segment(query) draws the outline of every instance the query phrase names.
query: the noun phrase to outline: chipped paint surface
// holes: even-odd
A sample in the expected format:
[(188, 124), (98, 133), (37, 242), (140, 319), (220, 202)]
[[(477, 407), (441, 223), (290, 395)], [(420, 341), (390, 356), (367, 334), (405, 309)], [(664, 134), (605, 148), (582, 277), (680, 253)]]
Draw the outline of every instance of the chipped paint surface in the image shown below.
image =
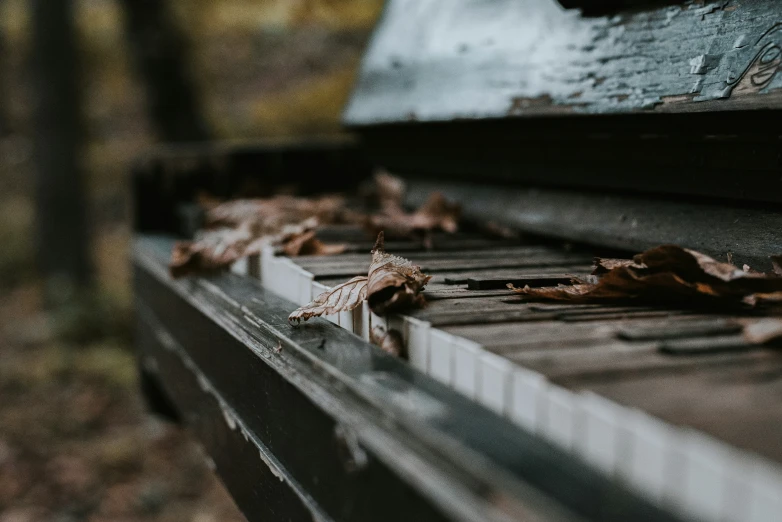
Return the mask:
[[(599, 17), (582, 17), (578, 10), (564, 10), (551, 0), (391, 0), (363, 62), (359, 82), (345, 113), (346, 124), (357, 125), (408, 120), (411, 113), (420, 121), (536, 115), (542, 114), (635, 112), (652, 110), (665, 103), (665, 110), (687, 110), (701, 101), (728, 100), (711, 111), (747, 103), (737, 99), (782, 88), (782, 75), (776, 74), (782, 60), (782, 3), (736, 0), (689, 3)], [(758, 96), (758, 104), (778, 105), (778, 98)]]

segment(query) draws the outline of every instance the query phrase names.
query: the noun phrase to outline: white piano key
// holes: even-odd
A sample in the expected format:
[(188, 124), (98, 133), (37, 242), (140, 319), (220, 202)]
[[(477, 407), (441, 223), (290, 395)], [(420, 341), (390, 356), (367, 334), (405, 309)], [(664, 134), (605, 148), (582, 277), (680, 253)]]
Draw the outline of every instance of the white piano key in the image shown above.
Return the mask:
[(688, 513), (687, 506), (687, 486), (692, 466), (688, 454), (689, 449), (686, 438), (687, 434), (683, 429), (671, 425), (668, 449), (664, 462), (665, 486), (663, 490), (661, 502), (673, 511), (684, 514)]
[(270, 257), (269, 284), (269, 288), (278, 295), (284, 297), (285, 291), (286, 291), (285, 284), (286, 267), (283, 258), (276, 256)]
[(364, 301), (361, 306), (362, 326), (362, 336), (365, 340), (369, 341), (370, 337), (371, 327), (371, 311), (368, 302)]
[(575, 417), (576, 408), (575, 401), (575, 395), (571, 392), (559, 386), (550, 385), (543, 397), (543, 401), (545, 412), (544, 417), (543, 432), (546, 438), (566, 449), (571, 449), (574, 443)]
[[(732, 448), (732, 458), (729, 464), (726, 479), (726, 486), (719, 521), (744, 521), (751, 520), (751, 497), (754, 466), (757, 460), (752, 454)], [(782, 487), (777, 494), (782, 495)]]
[(273, 247), (267, 245), (263, 247), (261, 251), (260, 268), (260, 278), (263, 286), (271, 290), (273, 286), (273, 279), (271, 274), (274, 255)]
[(455, 337), (444, 331), (432, 328), (430, 331), (430, 358), (428, 367), (430, 375), (441, 382), (448, 384), (452, 383), (453, 372), (452, 368), (454, 355), (455, 343)]
[(396, 314), (390, 315), (386, 316), (387, 328), (395, 330), (402, 334), (404, 326), (404, 316)]
[[(323, 293), (329, 290), (330, 288), (317, 281), (312, 281), (312, 285), (311, 294), (313, 300), (319, 296)], [(338, 321), (338, 315), (333, 315), (322, 316), (325, 319), (335, 324), (339, 324)]]
[(479, 374), (479, 362), (480, 356), (483, 351), (482, 347), (478, 343), (456, 336), (454, 349), (453, 378), (453, 384), (454, 388), (471, 398), (475, 398), (478, 392)]
[(675, 428), (642, 412), (635, 410), (631, 410), (626, 417), (627, 421), (626, 427), (630, 441), (631, 450), (628, 458), (620, 458), (618, 462), (618, 473), (627, 478), (636, 489), (651, 500), (657, 502), (661, 501), (668, 484), (668, 461), (672, 454), (671, 447), (675, 432)]
[(598, 469), (612, 476), (617, 471), (623, 434), (626, 438), (626, 430), (623, 426), (624, 419), (631, 411), (609, 400), (590, 392), (583, 392), (578, 396), (580, 415), (580, 433), (576, 438), (574, 448), (584, 459)]
[(505, 413), (510, 405), (511, 383), (511, 378), (514, 367), (509, 361), (495, 354), (486, 352), (480, 358), (480, 384), (479, 388), (478, 399), (482, 404), (499, 413)]
[(308, 304), (313, 300), (312, 292), (313, 274), (295, 264), (297, 271), (298, 286), (297, 305), (302, 306)]
[(280, 258), (282, 263), (281, 265), (283, 297), (298, 304), (299, 303), (300, 289), (301, 269), (290, 259), (286, 257)]
[(342, 311), (338, 313), (338, 324), (343, 328), (353, 333), (353, 315), (352, 311)]
[(406, 316), (405, 319), (405, 327), (403, 331), (403, 335), (408, 351), (408, 360), (413, 367), (428, 374), (428, 368), (430, 353), (430, 323)]
[(244, 276), (249, 275), (248, 258), (244, 257), (239, 259), (232, 263), (230, 267), (230, 271), (235, 274)]
[(357, 335), (361, 336), (364, 340), (369, 340), (369, 310), (367, 301), (364, 301), (352, 311), (353, 332)]
[(782, 475), (778, 467), (758, 459), (752, 459), (756, 461), (748, 466), (750, 488), (749, 489), (747, 518), (743, 519), (749, 522), (777, 522), (782, 519)]
[(369, 315), (369, 327), (370, 333), (373, 327), (380, 325), (384, 329), (388, 328), (387, 322), (385, 318), (377, 315), (370, 310)]
[(688, 430), (681, 430), (681, 436), (677, 438), (677, 443), (682, 449), (676, 453), (683, 455), (684, 486), (675, 492), (669, 492), (669, 496), (676, 498), (675, 504), (681, 506), (687, 515), (706, 520), (720, 520), (729, 482), (729, 474), (735, 471), (736, 461), (734, 454), (728, 446), (703, 434)]
[(510, 414), (512, 419), (520, 425), (530, 431), (537, 431), (539, 422), (543, 418), (540, 414), (541, 400), (548, 384), (547, 379), (540, 373), (524, 368), (517, 367), (513, 369), (512, 382), (512, 394)]

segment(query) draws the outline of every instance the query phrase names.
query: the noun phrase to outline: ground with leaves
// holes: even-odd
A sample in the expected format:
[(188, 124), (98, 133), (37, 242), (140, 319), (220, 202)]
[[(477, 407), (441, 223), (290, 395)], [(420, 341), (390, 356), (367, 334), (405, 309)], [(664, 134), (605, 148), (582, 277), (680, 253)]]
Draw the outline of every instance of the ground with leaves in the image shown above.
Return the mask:
[(137, 391), (137, 379), (133, 356), (126, 341), (111, 335), (80, 344), (59, 340), (39, 312), (38, 291), (34, 286), (17, 288), (0, 301), (0, 485), (0, 522), (151, 521), (238, 522), (244, 520), (210, 469), (200, 447), (178, 428), (147, 415)]

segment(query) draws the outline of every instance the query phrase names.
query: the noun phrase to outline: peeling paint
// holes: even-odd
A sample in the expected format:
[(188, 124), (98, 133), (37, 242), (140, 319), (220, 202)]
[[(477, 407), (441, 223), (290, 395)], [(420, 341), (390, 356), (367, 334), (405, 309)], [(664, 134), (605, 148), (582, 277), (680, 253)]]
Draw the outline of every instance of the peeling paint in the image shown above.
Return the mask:
[[(570, 113), (638, 112), (663, 104), (673, 111), (691, 110), (687, 105), (767, 92), (782, 87), (782, 75), (776, 74), (776, 47), (781, 45), (782, 2), (744, 2), (733, 0), (633, 10), (614, 16), (581, 17), (576, 10), (561, 10), (550, 0), (491, 0), (427, 0), (425, 16), (410, 16), (408, 0), (392, 0), (366, 54), (355, 92), (346, 109), (345, 122), (352, 125), (407, 121), (413, 113), (417, 122)], [(673, 106), (664, 100), (686, 93), (698, 95)], [(406, 66), (394, 71), (388, 65), (388, 56), (397, 56)], [(757, 98), (761, 106), (778, 102), (768, 97)], [(490, 48), (482, 44), (489, 37), (495, 43)], [(470, 53), (460, 52), (466, 45)]]

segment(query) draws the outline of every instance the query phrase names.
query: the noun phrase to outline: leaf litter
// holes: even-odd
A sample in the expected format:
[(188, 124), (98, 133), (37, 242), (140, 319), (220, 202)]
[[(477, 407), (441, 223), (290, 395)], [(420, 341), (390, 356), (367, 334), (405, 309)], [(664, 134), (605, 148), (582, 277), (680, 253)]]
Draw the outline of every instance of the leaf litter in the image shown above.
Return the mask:
[(180, 277), (194, 273), (209, 271), (225, 268), (241, 258), (257, 254), (267, 245), (278, 246), (288, 256), (309, 255), (335, 255), (343, 252), (347, 246), (327, 244), (316, 238), (316, 230), (321, 224), (338, 223), (346, 219), (351, 214), (345, 207), (345, 199), (339, 196), (325, 196), (318, 198), (297, 198), (290, 196), (277, 196), (269, 199), (236, 200), (215, 205), (211, 204), (206, 213), (207, 228), (198, 232), (193, 241), (180, 241), (175, 244), (169, 264), (170, 272), (173, 277)]
[(375, 212), (364, 212), (353, 209), (344, 195), (332, 194), (309, 198), (281, 195), (263, 199), (240, 199), (222, 202), (203, 194), (197, 199), (205, 211), (205, 228), (199, 231), (193, 240), (176, 242), (169, 264), (171, 276), (176, 277), (226, 268), (241, 258), (257, 254), (267, 245), (278, 247), (283, 254), (291, 257), (303, 255), (314, 256), (335, 255), (345, 252), (346, 244), (326, 244), (316, 236), (320, 226), (335, 224), (348, 224), (359, 225), (374, 235), (386, 229), (392, 236), (421, 239), (425, 246), (431, 247), (431, 233), (439, 229), (451, 234), (457, 230), (460, 211), (459, 206), (450, 202), (439, 193), (435, 193), (417, 210), (411, 213), (406, 212), (402, 205), (406, 188), (403, 180), (380, 170), (374, 178), (375, 203), (378, 208)]

